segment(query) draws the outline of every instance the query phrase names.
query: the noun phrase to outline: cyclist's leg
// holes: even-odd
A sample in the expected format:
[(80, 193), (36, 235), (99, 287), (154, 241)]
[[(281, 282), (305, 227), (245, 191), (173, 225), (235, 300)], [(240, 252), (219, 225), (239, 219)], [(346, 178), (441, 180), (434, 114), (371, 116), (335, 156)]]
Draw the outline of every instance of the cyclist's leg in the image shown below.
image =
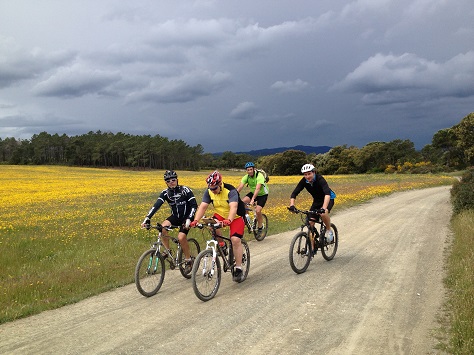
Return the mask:
[(265, 195), (261, 196), (257, 196), (257, 203), (256, 212), (258, 224), (257, 228), (261, 228), (263, 225), (262, 209), (263, 209), (266, 203), (268, 195)]
[(250, 192), (242, 198), (242, 201), (246, 204), (248, 204), (251, 200), (251, 196), (252, 198), (253, 194), (254, 193)]
[[(315, 214), (312, 214), (307, 217), (309, 221), (310, 227), (311, 225), (311, 230), (313, 230), (315, 225), (315, 221), (318, 221), (319, 219), (319, 215)], [(313, 203), (310, 208), (311, 211), (315, 211), (321, 208), (322, 205), (313, 202)], [(315, 249), (315, 244), (316, 242), (313, 233), (312, 239), (313, 252)]]
[(234, 257), (236, 261), (236, 267), (241, 269), (242, 262), (242, 258), (243, 252), (241, 240), (244, 234), (244, 226), (245, 228), (244, 222), (242, 217), (234, 219), (230, 226), (230, 236), (232, 244), (233, 251)]
[(189, 245), (187, 239), (187, 230), (183, 228), (181, 228), (179, 233), (178, 234), (178, 239), (184, 254), (186, 260), (190, 260), (191, 257), (190, 252)]
[[(328, 205), (328, 213), (321, 214), (321, 218), (325, 225), (327, 231), (329, 231), (331, 230), (331, 226), (330, 215), (329, 216), (330, 211), (334, 205), (334, 200), (330, 200), (329, 204)], [(321, 208), (320, 206), (319, 208)]]
[(184, 228), (183, 223), (184, 225), (185, 220), (174, 215), (172, 215), (167, 218), (167, 222), (169, 222), (171, 226), (172, 225), (176, 226), (180, 226), (180, 228), (178, 234), (178, 239), (184, 254), (185, 258), (185, 259), (189, 260), (190, 258), (190, 253), (189, 246), (187, 240), (187, 235), (189, 231), (189, 229)]
[[(165, 247), (168, 249), (170, 248), (169, 243), (168, 233), (164, 228), (162, 231), (162, 235), (166, 238), (162, 238), (162, 241)], [(169, 216), (167, 219), (162, 222), (162, 226), (167, 227), (172, 225), (172, 223), (170, 220), (175, 216)]]
[[(312, 241), (312, 246), (313, 252), (316, 250), (315, 245), (315, 237), (314, 233), (311, 232), (310, 237), (311, 243)], [(315, 229), (314, 228), (315, 222), (310, 219), (309, 221), (310, 227), (311, 225), (311, 230)]]
[[(178, 235), (178, 239), (181, 246), (182, 251), (181, 249), (182, 254), (179, 255), (180, 270), (182, 271), (183, 276), (188, 277), (185, 275), (189, 275), (192, 269), (192, 264), (190, 248), (187, 238), (187, 232), (190, 230), (183, 227), (185, 226), (181, 226)], [(184, 253), (184, 268), (181, 262), (183, 261), (182, 259)]]

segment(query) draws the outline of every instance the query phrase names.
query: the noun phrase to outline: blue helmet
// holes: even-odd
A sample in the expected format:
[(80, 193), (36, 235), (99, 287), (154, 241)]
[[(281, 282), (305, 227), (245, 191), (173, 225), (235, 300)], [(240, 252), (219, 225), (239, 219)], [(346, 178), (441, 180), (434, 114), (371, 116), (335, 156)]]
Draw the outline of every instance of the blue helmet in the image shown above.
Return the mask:
[(255, 167), (254, 163), (252, 162), (247, 162), (245, 165), (245, 169), (249, 168), (250, 167)]

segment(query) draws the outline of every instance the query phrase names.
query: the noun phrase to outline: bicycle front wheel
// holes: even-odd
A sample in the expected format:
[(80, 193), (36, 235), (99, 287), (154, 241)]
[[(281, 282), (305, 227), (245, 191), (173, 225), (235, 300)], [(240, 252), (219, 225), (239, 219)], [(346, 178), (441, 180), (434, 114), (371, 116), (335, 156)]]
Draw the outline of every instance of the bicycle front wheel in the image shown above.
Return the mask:
[(302, 273), (306, 271), (310, 263), (311, 259), (311, 255), (310, 240), (306, 232), (300, 232), (294, 236), (290, 244), (289, 255), (289, 259), (290, 265), (294, 272), (298, 274)]
[(261, 232), (258, 232), (258, 223), (256, 219), (255, 219), (254, 223), (254, 227), (253, 230), (254, 236), (257, 241), (263, 241), (266, 236), (267, 236), (268, 228), (268, 219), (266, 215), (264, 214), (262, 214), (263, 224), (262, 228), (263, 227)]
[(156, 294), (159, 290), (163, 283), (165, 274), (165, 264), (163, 259), (159, 253), (157, 253), (156, 249), (151, 249), (144, 252), (139, 259), (135, 269), (135, 283), (138, 291), (145, 297), (150, 297)]
[(329, 243), (325, 243), (325, 245), (321, 247), (321, 249), (322, 255), (325, 260), (329, 261), (333, 259), (337, 251), (338, 245), (338, 231), (335, 225), (331, 223), (331, 228), (333, 232), (334, 237), (333, 241)]
[[(200, 251), (200, 247), (198, 242), (194, 238), (190, 238), (186, 241), (188, 241), (189, 251), (190, 249), (191, 260), (194, 261), (199, 253)], [(179, 269), (183, 277), (190, 279), (191, 277), (191, 272), (187, 273), (185, 271), (185, 258), (184, 253), (182, 247), (181, 247), (178, 255)]]
[(216, 295), (220, 285), (221, 279), (221, 269), (219, 257), (216, 257), (215, 264), (212, 259), (212, 249), (206, 249), (199, 253), (194, 262), (192, 273), (192, 282), (195, 295), (202, 301), (209, 301)]

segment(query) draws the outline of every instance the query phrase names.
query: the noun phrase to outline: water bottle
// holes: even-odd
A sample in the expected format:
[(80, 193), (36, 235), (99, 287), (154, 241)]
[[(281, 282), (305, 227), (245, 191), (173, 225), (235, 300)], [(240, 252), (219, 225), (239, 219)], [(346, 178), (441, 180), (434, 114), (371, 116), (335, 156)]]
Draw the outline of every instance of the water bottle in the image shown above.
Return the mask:
[(246, 213), (245, 215), (246, 223), (249, 225), (251, 225), (250, 217), (249, 214)]

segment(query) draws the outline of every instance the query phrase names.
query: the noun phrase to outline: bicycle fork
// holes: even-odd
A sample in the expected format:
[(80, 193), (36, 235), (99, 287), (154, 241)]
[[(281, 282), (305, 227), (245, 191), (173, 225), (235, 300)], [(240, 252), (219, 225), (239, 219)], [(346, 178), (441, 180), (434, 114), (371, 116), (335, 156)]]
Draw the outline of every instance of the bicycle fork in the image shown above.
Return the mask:
[(202, 276), (205, 277), (211, 278), (214, 276), (216, 265), (217, 252), (216, 251), (217, 243), (219, 243), (215, 240), (211, 240), (206, 242), (206, 249), (211, 249), (212, 251), (212, 258), (210, 268), (208, 268), (208, 260), (206, 257), (204, 260), (202, 271)]
[[(147, 269), (147, 273), (151, 275), (154, 275), (157, 271), (158, 270), (159, 258), (157, 257), (154, 259), (153, 257), (158, 255), (155, 253), (158, 253), (158, 249), (157, 248), (156, 252), (151, 254), (149, 260), (148, 268)], [(153, 260), (155, 260), (154, 264), (153, 265)]]

